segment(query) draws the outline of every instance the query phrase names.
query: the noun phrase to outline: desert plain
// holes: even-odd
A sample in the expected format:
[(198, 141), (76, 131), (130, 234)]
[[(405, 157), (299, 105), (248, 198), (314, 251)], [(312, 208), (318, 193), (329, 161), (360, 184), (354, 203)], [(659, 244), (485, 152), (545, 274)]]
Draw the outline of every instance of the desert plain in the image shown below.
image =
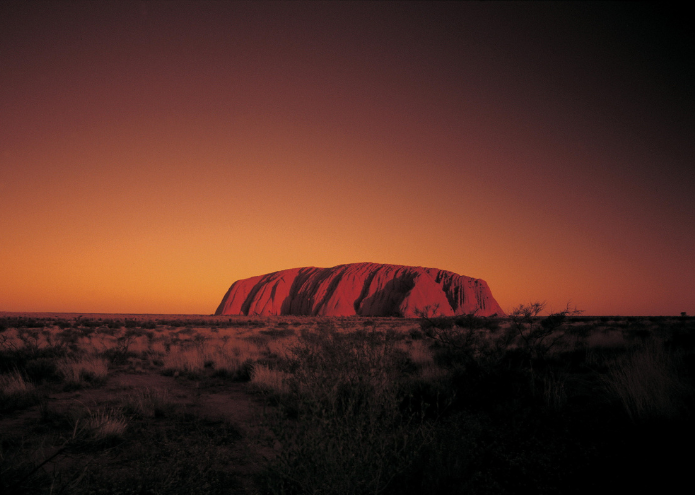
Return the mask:
[(423, 312), (418, 318), (84, 314), (52, 313), (0, 313), (0, 491), (5, 494), (180, 494), (576, 493), (655, 489), (667, 490), (689, 480), (694, 432), (695, 318), (687, 316), (659, 317), (584, 316), (570, 310), (544, 316), (542, 304), (521, 305), (504, 318), (474, 316), (436, 317)]

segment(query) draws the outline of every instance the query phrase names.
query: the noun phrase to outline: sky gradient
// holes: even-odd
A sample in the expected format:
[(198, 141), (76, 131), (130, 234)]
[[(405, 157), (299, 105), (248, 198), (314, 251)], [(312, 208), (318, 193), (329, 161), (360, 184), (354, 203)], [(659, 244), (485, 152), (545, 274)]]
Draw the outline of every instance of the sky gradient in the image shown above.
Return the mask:
[(30, 311), (211, 314), (233, 281), (287, 268), (373, 262), (432, 267), (486, 280), (503, 310), (538, 299), (557, 312), (569, 303), (591, 315), (652, 315), (695, 314), (695, 157), (694, 52), (683, 12), (662, 10), (650, 4), (457, 3), (1, 2), (0, 17), (0, 311)]

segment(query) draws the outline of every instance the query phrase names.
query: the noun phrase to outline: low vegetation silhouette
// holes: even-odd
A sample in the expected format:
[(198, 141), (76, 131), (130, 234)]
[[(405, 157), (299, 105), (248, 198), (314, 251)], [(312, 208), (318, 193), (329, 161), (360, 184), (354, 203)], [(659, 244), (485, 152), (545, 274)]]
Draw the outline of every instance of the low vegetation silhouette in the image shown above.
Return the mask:
[(689, 473), (689, 457), (682, 457), (695, 439), (692, 425), (695, 402), (695, 317), (590, 317), (570, 308), (543, 316), (544, 302), (516, 306), (506, 318), (470, 316), (440, 317), (433, 306), (420, 309), (418, 318), (204, 317), (7, 314), (0, 316), (0, 492), (16, 494), (224, 494), (335, 494), (582, 493), (677, 487)]

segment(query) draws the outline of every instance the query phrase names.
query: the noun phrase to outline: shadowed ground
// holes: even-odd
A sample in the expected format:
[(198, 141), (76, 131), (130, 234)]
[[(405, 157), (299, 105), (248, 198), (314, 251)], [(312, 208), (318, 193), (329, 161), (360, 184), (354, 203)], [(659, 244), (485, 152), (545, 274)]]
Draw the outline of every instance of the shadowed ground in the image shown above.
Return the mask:
[(578, 493), (654, 489), (667, 490), (687, 480), (689, 457), (681, 455), (693, 442), (695, 318), (579, 317), (566, 312), (544, 317), (535, 316), (533, 306), (525, 306), (505, 318), (454, 317), (400, 318), (223, 317), (219, 316), (0, 314), (0, 485), (5, 493), (139, 494), (144, 493), (341, 493)]

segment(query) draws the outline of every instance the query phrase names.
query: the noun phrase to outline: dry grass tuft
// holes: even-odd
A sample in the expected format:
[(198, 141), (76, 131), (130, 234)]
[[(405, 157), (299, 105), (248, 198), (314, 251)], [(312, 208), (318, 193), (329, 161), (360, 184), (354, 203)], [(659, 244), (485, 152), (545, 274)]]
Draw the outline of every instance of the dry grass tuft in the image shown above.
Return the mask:
[(65, 381), (70, 384), (97, 383), (104, 383), (108, 374), (108, 363), (106, 359), (94, 356), (90, 356), (80, 359), (65, 359), (57, 362), (57, 368), (59, 373), (63, 376)]
[(563, 408), (567, 401), (566, 385), (567, 377), (566, 373), (550, 371), (542, 375), (543, 391), (543, 398), (544, 396), (546, 406), (554, 410), (558, 411)]
[(204, 370), (206, 360), (205, 351), (198, 347), (188, 348), (188, 349), (174, 348), (165, 356), (163, 357), (163, 361), (165, 370), (174, 371), (185, 372), (197, 374)]
[(142, 417), (158, 418), (167, 416), (175, 409), (175, 405), (170, 398), (169, 393), (165, 390), (153, 390), (146, 388), (137, 391), (126, 398), (123, 404), (124, 409), (130, 414)]
[(168, 354), (164, 355), (162, 359), (165, 373), (186, 373), (196, 375), (203, 373), (206, 368), (210, 368), (214, 374), (233, 377), (243, 375), (245, 366), (261, 357), (261, 353), (255, 344), (244, 342), (235, 342), (231, 345), (227, 345), (226, 342), (212, 341), (208, 341), (192, 346), (172, 347)]
[(109, 442), (121, 439), (127, 429), (128, 423), (120, 410), (99, 410), (94, 412), (90, 412), (85, 418), (78, 419), (75, 424), (75, 435), (83, 438), (89, 441), (98, 443)]
[(261, 357), (261, 353), (257, 345), (254, 344), (247, 341), (236, 341), (229, 347), (229, 351), (224, 351), (230, 353), (234, 356), (241, 362), (248, 360), (255, 360)]
[(292, 357), (291, 349), (298, 344), (298, 339), (295, 335), (290, 337), (287, 337), (269, 341), (266, 346), (267, 352), (271, 355), (276, 356), (282, 359), (288, 359)]
[(609, 371), (605, 379), (609, 390), (619, 398), (629, 416), (634, 420), (641, 420), (660, 417), (669, 418), (676, 416), (681, 410), (683, 392), (686, 388), (678, 375), (678, 356), (666, 351), (659, 342), (651, 342), (646, 345), (635, 350), (626, 356), (622, 356), (609, 365)]
[(259, 389), (265, 391), (280, 393), (289, 393), (289, 388), (287, 381), (290, 376), (288, 373), (271, 369), (264, 365), (256, 364), (251, 374), (251, 383)]
[(0, 375), (0, 392), (5, 396), (17, 396), (31, 393), (34, 389), (34, 385), (25, 380), (20, 372), (15, 370), (14, 372), (7, 374)]

